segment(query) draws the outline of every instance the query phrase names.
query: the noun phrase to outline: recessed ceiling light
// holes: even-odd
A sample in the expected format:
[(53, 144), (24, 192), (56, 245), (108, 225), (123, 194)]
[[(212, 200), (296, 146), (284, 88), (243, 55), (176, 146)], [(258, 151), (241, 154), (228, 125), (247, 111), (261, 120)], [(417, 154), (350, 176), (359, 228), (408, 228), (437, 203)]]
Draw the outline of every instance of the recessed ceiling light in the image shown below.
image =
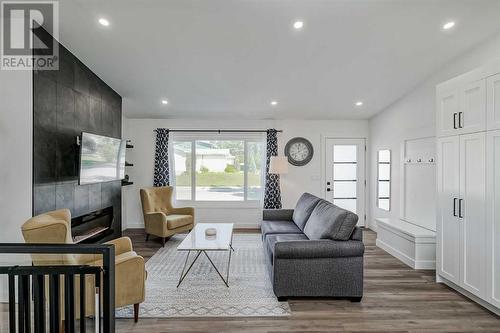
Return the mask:
[(110, 24), (110, 22), (108, 20), (104, 18), (100, 18), (98, 21), (101, 25), (105, 26), (109, 26)]
[(168, 104), (168, 100), (165, 99), (161, 101), (162, 104), (167, 105)]
[(298, 30), (302, 29), (304, 25), (303, 21), (295, 21), (293, 25), (294, 28)]
[(271, 101), (271, 103), (269, 103), (273, 106), (275, 106), (279, 103), (276, 101)]
[(450, 21), (450, 22), (445, 23), (442, 28), (445, 30), (448, 30), (454, 27), (455, 26), (455, 22), (454, 21)]
[(363, 105), (363, 102), (361, 101), (359, 101), (355, 103), (356, 107), (357, 105), (358, 107)]

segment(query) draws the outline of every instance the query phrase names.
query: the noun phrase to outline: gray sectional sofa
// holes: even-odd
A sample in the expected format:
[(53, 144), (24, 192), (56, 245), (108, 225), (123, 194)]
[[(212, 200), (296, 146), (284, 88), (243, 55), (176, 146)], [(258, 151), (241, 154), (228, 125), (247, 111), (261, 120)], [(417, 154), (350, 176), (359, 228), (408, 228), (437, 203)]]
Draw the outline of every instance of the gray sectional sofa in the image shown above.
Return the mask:
[(263, 242), (274, 292), (280, 301), (290, 297), (331, 297), (348, 298), (354, 301), (360, 301), (363, 295), (363, 263), (364, 245), (362, 241), (362, 231), (356, 226), (358, 215), (338, 207), (327, 201), (305, 192), (297, 203), (295, 209), (264, 210), (261, 228)]

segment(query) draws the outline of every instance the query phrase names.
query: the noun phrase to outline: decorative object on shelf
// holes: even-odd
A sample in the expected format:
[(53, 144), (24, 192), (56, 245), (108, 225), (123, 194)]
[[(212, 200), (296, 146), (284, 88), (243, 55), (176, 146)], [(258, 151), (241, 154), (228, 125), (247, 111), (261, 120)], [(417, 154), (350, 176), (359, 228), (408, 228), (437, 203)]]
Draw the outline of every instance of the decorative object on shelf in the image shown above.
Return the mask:
[(205, 235), (207, 239), (215, 239), (217, 235), (217, 229), (215, 228), (207, 228), (205, 231)]
[(286, 156), (271, 156), (270, 162), (269, 173), (276, 174), (287, 174), (288, 172), (288, 160)]
[(314, 151), (312, 144), (306, 139), (302, 137), (295, 137), (288, 141), (285, 147), (285, 154), (288, 158), (289, 163), (295, 166), (303, 166), (309, 163), (313, 157)]
[(133, 143), (132, 145), (131, 140), (126, 140), (126, 148), (134, 148)]

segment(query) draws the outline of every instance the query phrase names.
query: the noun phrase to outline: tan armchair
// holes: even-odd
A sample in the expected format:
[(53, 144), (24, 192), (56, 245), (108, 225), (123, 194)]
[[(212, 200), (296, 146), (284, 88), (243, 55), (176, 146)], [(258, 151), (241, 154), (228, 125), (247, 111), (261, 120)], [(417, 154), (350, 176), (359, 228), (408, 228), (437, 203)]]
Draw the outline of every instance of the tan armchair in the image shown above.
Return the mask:
[[(147, 274), (145, 270), (145, 262), (143, 257), (136, 254), (133, 250), (130, 238), (122, 237), (104, 244), (113, 244), (115, 248), (115, 306), (120, 307), (134, 304), (134, 320), (138, 320), (139, 304), (145, 300), (145, 282)], [(71, 215), (69, 209), (62, 209), (35, 216), (24, 223), (21, 228), (26, 243), (74, 244), (71, 233)], [(81, 265), (102, 266), (102, 259), (101, 255), (77, 254), (63, 254), (59, 255), (32, 255), (33, 265)], [(94, 296), (90, 291), (86, 296), (86, 315), (94, 315)], [(93, 277), (88, 276), (86, 282), (88, 291), (94, 290), (94, 284)]]
[(153, 187), (140, 190), (140, 194), (142, 205), (147, 242), (149, 235), (154, 235), (162, 238), (163, 246), (165, 245), (165, 239), (177, 233), (191, 230), (194, 226), (194, 208), (190, 207), (176, 208), (172, 207), (172, 198), (173, 188), (169, 186), (163, 187)]

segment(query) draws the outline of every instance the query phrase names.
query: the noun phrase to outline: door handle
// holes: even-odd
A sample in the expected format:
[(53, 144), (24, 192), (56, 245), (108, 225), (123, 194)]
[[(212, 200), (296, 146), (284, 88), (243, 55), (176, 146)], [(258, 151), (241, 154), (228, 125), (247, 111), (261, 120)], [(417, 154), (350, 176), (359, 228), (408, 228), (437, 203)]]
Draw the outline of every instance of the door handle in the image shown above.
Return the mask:
[(457, 113), (454, 113), (453, 118), (453, 125), (454, 129), (457, 129)]
[(463, 128), (462, 120), (463, 118), (463, 112), (459, 112), (458, 115), (458, 126), (459, 128)]
[(464, 205), (463, 204), (464, 199), (463, 201), (463, 199), (459, 199), (459, 213), (458, 211), (459, 216), (457, 217), (462, 218), (463, 218), (463, 214), (462, 210)]
[(453, 216), (456, 217), (457, 217), (456, 210), (456, 208), (457, 198), (453, 198)]

